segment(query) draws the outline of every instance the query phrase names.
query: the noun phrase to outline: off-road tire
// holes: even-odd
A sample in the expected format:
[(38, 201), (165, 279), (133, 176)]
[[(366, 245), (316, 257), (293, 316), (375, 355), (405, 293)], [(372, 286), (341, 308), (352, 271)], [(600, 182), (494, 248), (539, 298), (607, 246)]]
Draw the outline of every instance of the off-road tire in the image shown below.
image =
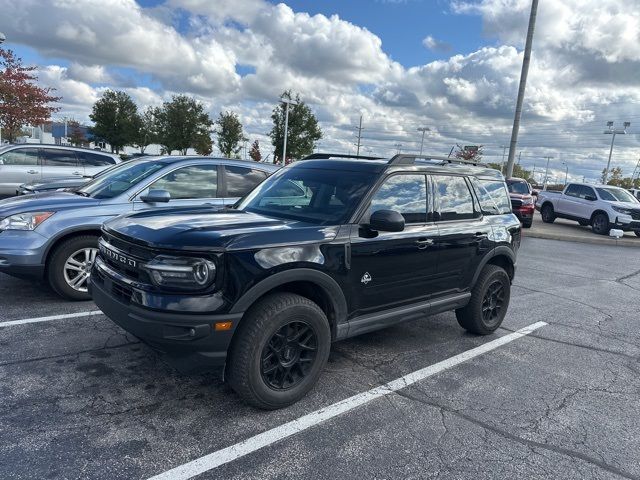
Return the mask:
[(48, 282), (51, 287), (57, 294), (66, 299), (78, 301), (91, 299), (89, 292), (81, 292), (72, 288), (66, 281), (64, 277), (64, 270), (65, 264), (71, 255), (77, 251), (86, 248), (91, 248), (96, 249), (98, 244), (98, 236), (92, 235), (80, 235), (64, 241), (55, 247), (48, 259), (46, 265), (46, 277)]
[(553, 206), (549, 204), (544, 204), (546, 205), (543, 205), (540, 212), (541, 212), (541, 216), (544, 223), (552, 223), (554, 222), (556, 218)]
[[(242, 319), (231, 345), (227, 366), (226, 377), (233, 390), (246, 402), (258, 408), (271, 410), (285, 407), (294, 403), (301, 399), (314, 387), (326, 364), (329, 355), (331, 340), (329, 323), (325, 314), (317, 304), (302, 296), (290, 293), (275, 293), (265, 297), (252, 306)], [(307, 374), (297, 385), (285, 390), (277, 390), (271, 387), (264, 378), (262, 369), (263, 353), (268, 344), (282, 327), (291, 323), (293, 319), (305, 323), (315, 332), (317, 349), (312, 363)]]
[[(509, 305), (511, 284), (510, 279), (506, 271), (501, 267), (494, 265), (486, 265), (481, 272), (478, 279), (471, 292), (471, 298), (468, 304), (464, 307), (456, 310), (456, 317), (460, 326), (469, 332), (480, 335), (487, 335), (493, 333), (501, 324), (506, 314)], [(494, 286), (496, 283), (501, 285), (503, 292), (503, 302), (497, 317), (488, 322), (483, 315), (483, 302), (490, 287)]]

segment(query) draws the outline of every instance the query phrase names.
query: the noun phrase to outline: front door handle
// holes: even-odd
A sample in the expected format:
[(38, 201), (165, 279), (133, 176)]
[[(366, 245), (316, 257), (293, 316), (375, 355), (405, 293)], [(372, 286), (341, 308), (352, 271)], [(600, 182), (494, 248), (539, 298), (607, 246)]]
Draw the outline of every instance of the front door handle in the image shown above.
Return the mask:
[(72, 175), (82, 175), (82, 173), (78, 171), (76, 171), (72, 173), (74, 174)]
[(36, 174), (39, 172), (35, 170), (30, 170), (28, 171), (27, 172), (27, 173), (32, 174)]
[(418, 249), (425, 249), (429, 246), (433, 245), (433, 239), (421, 238), (417, 240), (416, 241), (415, 243), (418, 247)]

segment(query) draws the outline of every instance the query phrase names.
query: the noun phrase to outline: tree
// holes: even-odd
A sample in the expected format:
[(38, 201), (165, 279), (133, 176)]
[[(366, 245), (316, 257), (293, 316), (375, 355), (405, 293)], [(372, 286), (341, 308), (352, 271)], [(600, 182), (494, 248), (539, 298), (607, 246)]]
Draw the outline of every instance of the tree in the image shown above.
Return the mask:
[(208, 156), (212, 154), (213, 148), (211, 137), (207, 135), (201, 135), (197, 137), (193, 146), (196, 152), (200, 155)]
[(262, 156), (260, 151), (259, 144), (258, 140), (255, 140), (252, 145), (250, 150), (249, 155), (251, 159), (257, 162), (259, 162), (262, 160)]
[(463, 147), (457, 144), (457, 149), (454, 155), (456, 158), (465, 160), (469, 161), (480, 162), (482, 161), (483, 149), (482, 145), (475, 147), (471, 148), (467, 147)]
[(67, 128), (69, 133), (69, 140), (72, 145), (77, 146), (81, 146), (87, 143), (87, 138), (78, 121), (72, 120), (68, 122)]
[[(523, 168), (519, 164), (514, 164), (513, 175), (511, 176), (518, 178), (522, 178), (526, 180), (534, 180), (532, 177), (532, 172)], [(488, 163), (487, 166), (497, 170), (501, 170), (502, 166), (500, 163)]]
[(16, 56), (13, 51), (0, 48), (0, 127), (4, 136), (9, 142), (13, 142), (20, 133), (22, 128), (27, 125), (36, 126), (48, 121), (52, 113), (58, 112), (59, 107), (55, 107), (50, 104), (57, 102), (62, 98), (50, 94), (56, 89), (39, 87), (36, 83), (39, 78), (33, 73), (37, 67), (33, 66), (23, 66), (21, 58)]
[(99, 139), (103, 140), (110, 144), (112, 152), (118, 153), (124, 146), (134, 144), (139, 128), (139, 118), (137, 106), (126, 92), (120, 91), (106, 90), (101, 97), (93, 106), (92, 112), (89, 116), (94, 123), (90, 130), (93, 135)]
[(156, 143), (157, 139), (156, 108), (148, 107), (141, 116), (139, 113), (135, 122), (135, 134), (133, 138), (132, 145), (140, 149), (140, 153), (144, 153), (147, 146), (151, 144)]
[(624, 181), (621, 167), (613, 167), (609, 172), (608, 177), (606, 168), (602, 170), (601, 181), (603, 183), (605, 183), (605, 177), (607, 177), (606, 183), (609, 185), (618, 186), (622, 186)]
[(163, 151), (169, 154), (173, 151), (178, 150), (185, 156), (189, 147), (206, 145), (206, 138), (209, 138), (212, 121), (206, 112), (203, 105), (193, 98), (183, 95), (175, 95), (170, 102), (164, 102), (163, 106), (156, 111), (156, 121), (158, 137), (158, 142), (163, 146)]
[(227, 111), (227, 112), (220, 112), (218, 120), (216, 122), (217, 127), (216, 131), (218, 138), (218, 146), (224, 157), (230, 158), (233, 156), (237, 156), (242, 148), (240, 144), (244, 141), (243, 127), (238, 117), (235, 113)]
[[(296, 104), (289, 105), (289, 114), (287, 144), (287, 158), (284, 163), (288, 163), (288, 159), (302, 158), (312, 153), (315, 147), (316, 142), (321, 139), (323, 135), (316, 118), (311, 109), (305, 103), (300, 100), (299, 94), (295, 94), (295, 100)], [(275, 148), (274, 157), (274, 162), (282, 162), (285, 122), (286, 105), (281, 103), (274, 108), (272, 113), (273, 127), (269, 135)], [(290, 100), (293, 99), (291, 90), (283, 92), (282, 97)]]

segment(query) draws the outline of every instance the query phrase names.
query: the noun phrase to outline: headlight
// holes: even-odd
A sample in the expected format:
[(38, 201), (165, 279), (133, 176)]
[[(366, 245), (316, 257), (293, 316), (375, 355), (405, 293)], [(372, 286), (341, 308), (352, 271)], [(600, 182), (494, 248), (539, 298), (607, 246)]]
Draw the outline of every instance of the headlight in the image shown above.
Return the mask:
[(212, 284), (215, 279), (216, 273), (216, 266), (214, 262), (206, 259), (186, 257), (174, 257), (161, 255), (156, 257), (150, 262), (141, 266), (149, 273), (154, 284), (158, 286), (182, 289), (202, 289)]
[(632, 214), (632, 210), (627, 208), (615, 206), (612, 206), (612, 209), (617, 212), (620, 213), (628, 215), (630, 215)]
[(56, 212), (30, 212), (26, 213), (12, 215), (1, 220), (0, 221), (0, 231), (7, 230), (34, 230), (39, 225), (55, 213)]

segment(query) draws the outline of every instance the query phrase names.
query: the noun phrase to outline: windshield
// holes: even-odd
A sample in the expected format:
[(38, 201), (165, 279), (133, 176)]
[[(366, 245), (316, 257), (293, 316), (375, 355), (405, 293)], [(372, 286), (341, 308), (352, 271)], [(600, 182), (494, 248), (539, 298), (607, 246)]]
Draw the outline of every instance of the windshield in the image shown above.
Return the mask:
[(509, 181), (508, 179), (507, 183), (508, 191), (511, 193), (520, 194), (524, 195), (530, 193), (528, 183), (521, 181)]
[(292, 167), (283, 169), (267, 179), (236, 205), (238, 209), (277, 218), (283, 218), (303, 221), (320, 225), (332, 225), (346, 223), (365, 194), (370, 188), (375, 178), (372, 174), (347, 171), (340, 172), (317, 169)]
[(125, 192), (141, 181), (147, 178), (159, 170), (165, 167), (166, 163), (154, 161), (132, 161), (124, 164), (120, 164), (112, 169), (105, 175), (100, 175), (79, 189), (78, 192), (83, 195), (98, 199), (111, 199)]
[(596, 189), (601, 199), (605, 201), (615, 202), (617, 201), (622, 202), (639, 203), (637, 199), (630, 193), (623, 189), (619, 188), (611, 187), (608, 188), (602, 187)]

